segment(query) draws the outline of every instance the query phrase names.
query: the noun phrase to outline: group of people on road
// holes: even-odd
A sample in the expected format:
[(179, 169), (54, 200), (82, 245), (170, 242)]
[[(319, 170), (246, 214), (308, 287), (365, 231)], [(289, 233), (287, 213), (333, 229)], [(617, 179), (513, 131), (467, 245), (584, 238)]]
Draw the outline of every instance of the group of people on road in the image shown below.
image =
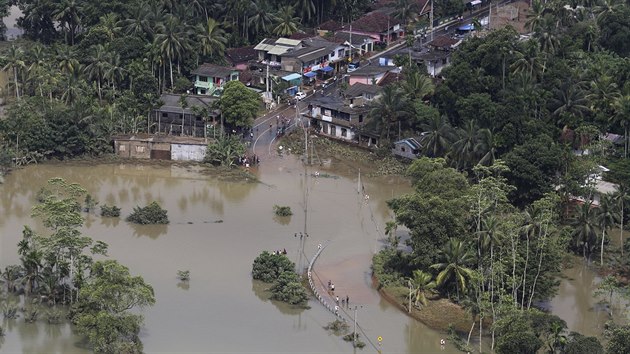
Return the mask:
[(350, 305), (350, 299), (348, 295), (345, 296), (340, 298), (338, 295), (335, 295), (335, 285), (330, 279), (328, 282), (328, 290), (330, 295), (333, 296), (336, 304), (335, 308), (335, 314), (338, 314), (339, 306), (345, 306), (349, 307)]

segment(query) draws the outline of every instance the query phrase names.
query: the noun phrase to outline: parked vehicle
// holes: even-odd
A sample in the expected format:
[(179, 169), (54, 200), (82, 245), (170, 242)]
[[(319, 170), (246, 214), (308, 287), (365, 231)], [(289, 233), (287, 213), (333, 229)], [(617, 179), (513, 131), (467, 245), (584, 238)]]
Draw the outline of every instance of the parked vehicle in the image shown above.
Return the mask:
[(296, 93), (295, 97), (297, 100), (301, 100), (305, 98), (306, 98), (306, 93), (305, 93), (301, 91), (300, 91)]
[(348, 64), (348, 67), (347, 72), (352, 72), (356, 71), (359, 67), (360, 66), (360, 62), (358, 61), (354, 62), (352, 62)]

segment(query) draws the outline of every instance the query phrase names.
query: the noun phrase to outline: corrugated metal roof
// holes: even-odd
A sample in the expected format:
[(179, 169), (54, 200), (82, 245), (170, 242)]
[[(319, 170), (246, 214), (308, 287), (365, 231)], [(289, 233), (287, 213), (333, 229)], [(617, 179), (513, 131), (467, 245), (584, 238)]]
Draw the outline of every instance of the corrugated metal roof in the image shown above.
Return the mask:
[(268, 50), (268, 54), (279, 55), (286, 53), (290, 48), (289, 47), (279, 46), (273, 46)]
[(301, 77), (301, 75), (296, 73), (292, 73), (292, 74), (287, 75), (281, 78), (286, 81), (290, 81), (298, 79), (302, 78)]
[(286, 38), (278, 38), (275, 43), (278, 44), (290, 46), (296, 46), (300, 44), (302, 40), (298, 40)]

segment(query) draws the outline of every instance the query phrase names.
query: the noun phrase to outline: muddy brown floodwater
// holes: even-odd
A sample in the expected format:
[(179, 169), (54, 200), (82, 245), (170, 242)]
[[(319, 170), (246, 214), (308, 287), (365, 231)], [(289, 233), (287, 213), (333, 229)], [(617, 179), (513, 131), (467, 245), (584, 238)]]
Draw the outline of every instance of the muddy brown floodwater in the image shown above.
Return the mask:
[[(83, 233), (110, 245), (109, 255), (129, 267), (132, 273), (142, 275), (155, 289), (157, 304), (143, 312), (146, 323), (140, 335), (146, 352), (299, 353), (354, 353), (351, 345), (321, 328), (335, 318), (318, 303), (310, 300), (310, 310), (300, 310), (266, 299), (266, 285), (251, 280), (251, 263), (262, 250), (286, 249), (292, 261), (303, 264), (316, 252), (318, 243), (329, 243), (315, 267), (316, 281), (333, 280), (339, 295), (349, 295), (352, 305), (358, 305), (358, 322), (369, 340), (378, 347), (376, 337), (383, 337), (381, 349), (389, 353), (454, 353), (454, 348), (440, 349), (439, 340), (443, 335), (409, 318), (381, 299), (371, 285), (370, 276), (371, 255), (383, 245), (383, 224), (390, 219), (385, 201), (410, 190), (407, 182), (393, 178), (361, 178), (370, 197), (368, 203), (357, 191), (358, 172), (351, 167), (332, 163), (318, 172), (336, 177), (307, 178), (307, 233), (303, 257), (298, 256), (299, 232), (304, 232), (304, 170), (299, 161), (290, 156), (266, 160), (254, 173), (260, 182), (225, 182), (207, 176), (197, 167), (169, 166), (123, 163), (92, 165), (68, 164), (31, 166), (11, 173), (0, 187), (0, 267), (19, 262), (15, 249), (24, 224), (43, 232), (43, 228), (29, 217), (36, 193), (52, 177), (60, 177), (83, 186), (103, 204), (115, 204), (122, 208), (122, 216), (127, 216), (135, 205), (144, 205), (155, 200), (168, 210), (170, 222), (168, 226), (137, 226), (118, 219), (109, 219), (94, 215), (88, 216)], [(1, 353), (82, 353), (87, 351), (68, 325), (49, 325), (42, 320), (30, 325), (19, 319), (4, 322), (7, 334), (0, 348)], [(274, 217), (272, 209), (274, 204), (290, 206), (294, 214), (285, 221)], [(176, 277), (177, 270), (190, 269), (191, 279), (188, 285), (179, 283)], [(363, 337), (368, 346), (362, 352), (375, 353), (376, 349)]]
[[(304, 266), (317, 249), (318, 243), (329, 243), (315, 265), (315, 279), (321, 286), (329, 280), (334, 281), (338, 295), (348, 295), (353, 306), (357, 306), (358, 323), (367, 337), (364, 353), (377, 353), (379, 335), (383, 339), (380, 349), (385, 353), (456, 353), (451, 346), (441, 349), (438, 341), (445, 336), (408, 317), (379, 297), (370, 280), (371, 255), (383, 246), (385, 222), (391, 218), (386, 203), (388, 199), (410, 191), (409, 183), (392, 177), (362, 178), (369, 201), (357, 192), (358, 171), (350, 166), (333, 162), (317, 171), (335, 177), (304, 178), (304, 169), (298, 160), (290, 156), (264, 160), (259, 169), (252, 170), (260, 182), (225, 182), (205, 175), (199, 167), (135, 164), (130, 162), (94, 165), (68, 164), (30, 166), (9, 175), (0, 187), (0, 267), (18, 263), (17, 245), (24, 224), (43, 232), (43, 228), (29, 217), (36, 193), (51, 177), (60, 177), (83, 186), (103, 204), (115, 204), (122, 208), (122, 216), (127, 216), (135, 205), (144, 205), (155, 200), (168, 210), (170, 222), (168, 226), (136, 226), (121, 220), (88, 215), (83, 233), (110, 245), (109, 255), (129, 267), (132, 273), (141, 275), (155, 288), (156, 306), (143, 311), (146, 321), (140, 335), (147, 353), (205, 352), (210, 353), (355, 353), (351, 345), (321, 328), (335, 318), (317, 302), (309, 300), (310, 310), (300, 310), (267, 299), (267, 285), (251, 280), (251, 263), (262, 250), (286, 249), (292, 261)], [(1, 353), (89, 353), (69, 325), (49, 325), (42, 320), (29, 324), (20, 318), (2, 322), (7, 332), (0, 347)], [(574, 293), (561, 290), (561, 298), (552, 305), (555, 310), (581, 313), (580, 321), (589, 317), (589, 309), (579, 302), (567, 310), (555, 305), (574, 298)], [(273, 218), (273, 204), (290, 206), (294, 214), (288, 219)], [(299, 234), (305, 228), (304, 185), (307, 189), (306, 238), (303, 254), (298, 254)], [(187, 285), (177, 281), (177, 270), (190, 270), (191, 280)], [(353, 310), (349, 309), (345, 312), (351, 318)], [(317, 169), (311, 168), (307, 176)]]

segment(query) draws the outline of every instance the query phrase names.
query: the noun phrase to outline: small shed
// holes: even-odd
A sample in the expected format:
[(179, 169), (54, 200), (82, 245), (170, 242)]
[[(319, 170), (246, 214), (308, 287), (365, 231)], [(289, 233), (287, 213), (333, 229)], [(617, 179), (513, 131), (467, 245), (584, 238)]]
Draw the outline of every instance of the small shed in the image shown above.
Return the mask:
[(417, 159), (420, 154), (422, 146), (415, 138), (407, 138), (395, 142), (392, 151), (393, 155), (399, 156), (410, 159)]

